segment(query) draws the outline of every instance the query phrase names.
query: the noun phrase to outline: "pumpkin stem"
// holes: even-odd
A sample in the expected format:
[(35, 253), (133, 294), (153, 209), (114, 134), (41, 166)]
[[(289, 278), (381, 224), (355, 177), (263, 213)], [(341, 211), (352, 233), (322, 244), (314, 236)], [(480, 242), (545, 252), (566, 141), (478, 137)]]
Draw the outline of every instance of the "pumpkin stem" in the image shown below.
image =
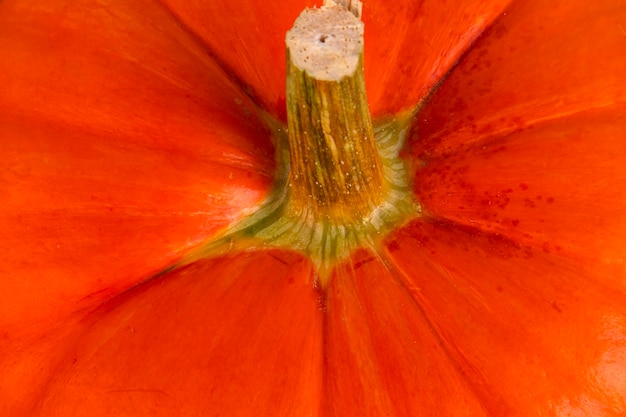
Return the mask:
[(385, 184), (380, 156), (376, 145), (366, 96), (363, 72), (363, 24), (359, 17), (361, 10), (359, 1), (344, 0), (340, 6), (331, 0), (327, 0), (321, 8), (307, 9), (302, 12), (286, 36), (287, 52), (287, 96), (288, 132), (291, 167), (289, 182), (294, 204), (313, 210), (317, 218), (348, 221), (368, 216), (382, 201)]
[(188, 264), (202, 257), (251, 248), (268, 247), (290, 248), (307, 254), (315, 264), (320, 285), (326, 285), (334, 264), (361, 247), (377, 248), (382, 238), (394, 227), (420, 214), (420, 208), (413, 198), (405, 166), (399, 156), (412, 116), (411, 111), (377, 120), (373, 128), (366, 98), (363, 71), (363, 24), (360, 19), (361, 9), (359, 0), (326, 0), (322, 8), (304, 10), (287, 35), (287, 88), (288, 138), (284, 134), (284, 127), (269, 116), (266, 120), (275, 137), (278, 167), (275, 188), (253, 213), (243, 217), (214, 239), (185, 256), (177, 266)]

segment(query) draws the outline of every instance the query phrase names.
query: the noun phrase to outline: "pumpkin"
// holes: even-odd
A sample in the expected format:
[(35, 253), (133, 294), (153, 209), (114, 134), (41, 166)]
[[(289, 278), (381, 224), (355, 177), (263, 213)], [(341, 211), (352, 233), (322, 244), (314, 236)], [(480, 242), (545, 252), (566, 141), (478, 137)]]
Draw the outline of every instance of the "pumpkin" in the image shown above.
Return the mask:
[(454, 4), (431, 0), (364, 3), (366, 85), (374, 120), (417, 108), (402, 156), (411, 170), (411, 187), (423, 213), (386, 234), (377, 249), (358, 248), (332, 266), (326, 286), (319, 286), (315, 264), (303, 253), (284, 247), (259, 247), (202, 257), (178, 269), (169, 266), (252, 212), (270, 193), (277, 168), (266, 116), (285, 124), (284, 34), (308, 2), (98, 0), (0, 1), (0, 153), (2, 257), (0, 277), (0, 414), (10, 416), (210, 416), (214, 415), (321, 416), (617, 416), (626, 414), (626, 274), (624, 262), (626, 227), (626, 6), (621, 0), (577, 1), (466, 1)]

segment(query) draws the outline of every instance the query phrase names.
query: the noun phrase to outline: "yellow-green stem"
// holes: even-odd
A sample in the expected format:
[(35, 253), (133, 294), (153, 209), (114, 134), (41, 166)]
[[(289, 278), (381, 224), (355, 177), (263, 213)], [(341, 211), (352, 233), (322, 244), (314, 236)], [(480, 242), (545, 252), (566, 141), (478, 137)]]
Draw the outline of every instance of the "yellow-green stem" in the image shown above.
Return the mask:
[(363, 44), (363, 24), (353, 13), (338, 5), (331, 5), (316, 9), (308, 9), (303, 12), (287, 35), (287, 95), (288, 129), (291, 171), (289, 183), (293, 203), (297, 210), (302, 206), (314, 211), (316, 217), (338, 222), (350, 222), (357, 218), (365, 218), (382, 201), (384, 193), (384, 183), (381, 160), (376, 146), (366, 97), (362, 58)]

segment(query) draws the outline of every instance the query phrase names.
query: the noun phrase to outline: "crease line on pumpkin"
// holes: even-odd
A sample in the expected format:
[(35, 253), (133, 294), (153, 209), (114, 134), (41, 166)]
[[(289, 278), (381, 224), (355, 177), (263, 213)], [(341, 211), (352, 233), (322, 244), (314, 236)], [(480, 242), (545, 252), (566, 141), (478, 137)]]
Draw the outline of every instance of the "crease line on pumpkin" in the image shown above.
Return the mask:
[[(466, 360), (460, 349), (452, 342), (450, 337), (444, 337), (445, 332), (436, 323), (427, 312), (426, 308), (418, 299), (415, 295), (415, 290), (409, 284), (408, 280), (405, 278), (408, 274), (404, 272), (402, 268), (394, 262), (393, 258), (383, 241), (379, 249), (374, 252), (375, 255), (403, 289), (427, 324), (430, 332), (437, 341), (449, 362), (455, 370), (457, 374), (467, 388), (475, 395), (484, 411), (486, 416), (497, 417), (499, 414), (491, 410), (488, 405), (492, 402), (492, 399), (486, 398), (484, 394), (478, 387), (479, 385), (488, 386), (486, 377)], [(471, 378), (464, 371), (461, 363), (456, 359), (462, 359), (467, 369), (472, 369), (476, 371)], [(475, 379), (477, 375), (480, 375), (480, 382)], [(457, 353), (456, 357), (453, 352)], [(441, 274), (438, 269), (439, 276)]]
[[(526, 241), (520, 243), (519, 238), (514, 239), (506, 235), (463, 223), (448, 218), (429, 216), (427, 213), (418, 220), (429, 222), (434, 225), (441, 224), (448, 229), (452, 229), (461, 231), (467, 234), (477, 234), (486, 239), (494, 238), (502, 244), (516, 249), (522, 251), (530, 251), (531, 257), (534, 249), (537, 251), (538, 256), (544, 256), (548, 254), (543, 251), (541, 244), (526, 244)], [(593, 270), (587, 269), (581, 270), (576, 261), (580, 255), (574, 252), (564, 250), (559, 253), (549, 253), (550, 257), (559, 260), (561, 268), (571, 268), (571, 270), (576, 272), (579, 277), (591, 285), (598, 287), (600, 291), (609, 292), (620, 298), (626, 297), (623, 287), (609, 285), (606, 280), (600, 280), (594, 277)], [(381, 256), (385, 259), (385, 263), (390, 262), (395, 271), (401, 271), (401, 268), (395, 266), (389, 251), (385, 250)], [(407, 286), (407, 290), (411, 292), (411, 288)], [(383, 240), (383, 247), (387, 247), (385, 245)], [(400, 276), (404, 276), (403, 272)]]
[(216, 65), (238, 88), (240, 92), (246, 96), (254, 105), (259, 120), (265, 123), (268, 119), (276, 119), (266, 111), (253, 86), (247, 83), (239, 76), (235, 70), (225, 63), (215, 51), (202, 38), (199, 33), (190, 27), (171, 7), (166, 4), (164, 0), (157, 0), (157, 3), (168, 13), (174, 18), (184, 32), (188, 34)]
[(445, 73), (441, 74), (438, 81), (434, 82), (426, 92), (426, 94), (413, 106), (407, 109), (413, 114), (413, 117), (417, 117), (420, 111), (432, 98), (440, 87), (459, 64), (472, 50), (474, 45), (481, 40), (482, 37), (488, 35), (490, 31), (499, 21), (504, 16), (506, 16), (513, 6), (515, 0), (509, 0), (507, 4), (495, 18), (478, 33), (474, 37), (464, 50), (459, 55), (456, 61), (453, 62)]
[[(538, 234), (523, 236), (519, 236), (515, 238), (509, 236), (496, 230), (489, 230), (470, 224), (462, 223), (453, 219), (441, 217), (424, 217), (424, 219), (430, 219), (434, 221), (447, 223), (450, 227), (460, 230), (468, 231), (468, 229), (477, 233), (488, 239), (491, 237), (509, 246), (525, 252), (526, 250), (527, 256), (533, 256), (534, 252), (539, 256), (544, 256), (547, 254), (544, 250), (543, 243), (552, 241), (547, 236)], [(626, 293), (622, 287), (608, 284), (607, 279), (600, 280), (594, 277), (592, 270), (585, 269), (581, 270), (579, 266), (580, 259), (587, 259), (579, 253), (564, 248), (558, 252), (554, 251), (549, 253), (550, 257), (562, 262), (561, 268), (566, 266), (574, 268), (577, 272), (585, 281), (602, 289), (607, 292), (616, 293), (616, 296), (622, 297), (626, 297)], [(535, 239), (540, 236), (544, 237), (544, 240)], [(501, 228), (506, 231), (506, 226)]]
[[(429, 217), (449, 222), (460, 228), (471, 228), (498, 238), (504, 238), (515, 244), (525, 246), (541, 252), (545, 250), (545, 245), (551, 243), (554, 237), (536, 230), (525, 230), (523, 220), (513, 231), (509, 225), (497, 220), (481, 220), (459, 212), (453, 217), (453, 213), (431, 213), (425, 215)], [(551, 117), (537, 119), (533, 128), (550, 130), (559, 125), (566, 124), (569, 119), (576, 119), (586, 115), (591, 116), (584, 126), (594, 127), (597, 122), (611, 124), (620, 122), (623, 111), (626, 107), (626, 102), (618, 101), (608, 104), (577, 111), (556, 113)], [(431, 163), (440, 164), (446, 162), (446, 158), (453, 158), (458, 154), (464, 154), (458, 150), (463, 146), (465, 151), (473, 151), (482, 152), (484, 147), (506, 145), (509, 138), (516, 134), (518, 130), (510, 130), (500, 136), (488, 136), (482, 141), (450, 148), (425, 162), (425, 168)], [(560, 259), (584, 259), (585, 255), (581, 246), (567, 245), (561, 245), (555, 255)], [(548, 212), (541, 221), (553, 221), (563, 214), (555, 212)], [(593, 143), (594, 137), (590, 136), (584, 141)], [(415, 170), (414, 175), (419, 175), (420, 168)], [(523, 172), (520, 172), (520, 180), (523, 180)]]
[[(565, 261), (561, 263), (554, 263), (549, 266), (556, 271), (560, 269), (564, 281), (580, 292), (586, 294), (591, 293), (604, 294), (608, 303), (617, 306), (624, 306), (624, 292), (617, 294), (614, 288), (607, 286), (593, 278), (593, 274), (589, 271), (581, 272), (578, 264)], [(534, 325), (527, 323), (522, 316), (514, 321), (505, 321), (505, 330), (514, 329), (517, 337), (535, 347), (537, 352), (543, 352), (545, 363), (554, 364), (554, 375), (568, 375), (568, 368), (567, 363), (559, 360), (559, 352), (554, 351), (549, 343), (545, 343), (545, 336), (540, 332), (535, 331)], [(507, 402), (503, 398), (497, 386), (490, 388), (488, 384), (478, 382), (476, 396), (479, 400), (486, 398), (486, 404), (493, 404), (494, 397), (500, 405), (508, 408)], [(444, 279), (454, 286), (466, 280), (457, 272), (451, 271), (441, 262), (437, 262), (426, 256), (423, 260), (434, 267), (438, 275), (442, 275)], [(528, 297), (532, 301), (543, 303), (547, 306), (555, 303), (552, 298), (539, 293)], [(466, 359), (456, 344), (450, 343), (450, 354), (455, 353), (460, 359)], [(462, 361), (463, 366), (473, 372), (477, 371), (479, 376), (484, 377), (480, 371), (468, 361)], [(397, 270), (404, 276), (415, 276), (414, 272), (403, 272), (403, 267), (397, 264)], [(437, 334), (445, 334), (442, 326), (435, 325)], [(491, 411), (490, 415), (502, 415), (502, 409), (498, 408), (497, 411)], [(439, 269), (440, 264), (450, 276), (445, 276)], [(490, 310), (486, 316), (493, 316), (498, 314), (494, 311)], [(539, 255), (547, 259), (553, 257), (543, 253)], [(526, 280), (522, 279), (516, 285), (523, 286)], [(470, 382), (475, 382), (476, 375), (472, 374)], [(444, 340), (454, 340), (453, 334)], [(431, 311), (438, 306), (429, 306)], [(557, 370), (556, 364), (562, 365)], [(576, 308), (573, 303), (570, 308)], [(466, 374), (461, 368), (461, 374)], [(410, 286), (406, 289), (411, 292)], [(388, 249), (387, 256), (391, 253)], [(546, 318), (541, 316), (542, 321)], [(494, 323), (489, 326), (490, 330)]]
[[(482, 135), (474, 133), (467, 135), (467, 139), (471, 138), (476, 139), (469, 142), (466, 139), (455, 146), (449, 147), (428, 155), (425, 159), (426, 163), (458, 153), (462, 150), (467, 150), (476, 149), (496, 143), (497, 141), (505, 139), (522, 131), (527, 129), (547, 126), (551, 123), (566, 121), (571, 118), (576, 118), (580, 116), (611, 110), (616, 107), (621, 107), (626, 105), (626, 100), (624, 101), (615, 101), (608, 104), (591, 107), (586, 107), (582, 109), (568, 112), (555, 113), (536, 118), (526, 122), (523, 126), (505, 127), (498, 131)], [(510, 107), (526, 108), (536, 106), (533, 104), (524, 103), (523, 106)], [(498, 119), (482, 119), (486, 124)], [(431, 138), (444, 138), (448, 135), (435, 135)], [(509, 118), (514, 118), (514, 115), (510, 115)], [(419, 130), (417, 134), (419, 139)]]
[[(366, 342), (358, 345), (360, 350), (367, 350), (367, 357), (372, 360), (367, 362), (367, 364), (361, 364), (359, 370), (359, 374), (366, 374), (370, 378), (375, 377), (377, 386), (384, 386), (384, 382), (380, 376), (381, 372), (380, 358), (376, 354), (374, 341), (369, 322), (365, 319), (368, 324), (366, 327), (366, 332), (361, 333), (361, 338), (366, 338)], [(356, 271), (361, 266), (356, 266), (352, 260), (348, 258), (340, 265), (333, 272), (332, 280), (336, 281), (342, 279), (348, 282), (350, 292), (354, 294), (360, 308), (363, 308), (362, 298), (355, 282)], [(332, 367), (327, 364), (324, 368), (323, 381), (324, 394), (321, 399), (324, 404), (328, 404), (329, 393), (333, 391), (333, 383), (337, 377), (332, 371)], [(326, 340), (333, 340), (329, 338), (330, 332), (330, 314), (341, 315), (342, 312), (338, 310), (333, 313), (332, 309), (325, 310), (324, 319), (324, 331), (323, 335), (324, 339), (324, 359), (328, 359), (329, 344)], [(372, 401), (379, 407), (383, 406), (389, 409), (393, 408), (391, 399), (388, 390), (375, 390), (375, 397)], [(375, 259), (380, 261), (377, 246), (371, 245), (371, 246), (361, 248), (373, 257), (360, 262), (362, 267), (363, 263), (368, 263)], [(324, 289), (326, 297), (324, 303), (329, 304), (328, 300), (333, 294), (331, 291), (332, 285), (329, 280), (329, 284)], [(326, 405), (325, 410), (332, 410), (331, 406)]]

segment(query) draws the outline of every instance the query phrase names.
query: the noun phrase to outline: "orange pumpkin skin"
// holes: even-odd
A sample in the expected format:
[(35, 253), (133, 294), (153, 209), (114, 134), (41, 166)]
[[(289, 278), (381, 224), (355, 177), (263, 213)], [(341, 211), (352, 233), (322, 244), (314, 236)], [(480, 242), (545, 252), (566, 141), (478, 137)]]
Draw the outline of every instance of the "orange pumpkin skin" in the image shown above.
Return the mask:
[(626, 414), (626, 286), (623, 249), (626, 232), (626, 117), (626, 6), (620, 1), (465, 2), (452, 8), (436, 1), (363, 4), (366, 29), (366, 81), (373, 115), (382, 116), (420, 105), (404, 155), (413, 170), (413, 187), (426, 215), (388, 235), (378, 253), (362, 249), (336, 267), (326, 289), (316, 288), (314, 268), (304, 256), (282, 249), (232, 253), (199, 262), (142, 283), (230, 223), (249, 213), (270, 189), (275, 163), (269, 134), (258, 116), (263, 108), (284, 121), (284, 33), (305, 4), (294, 2), (233, 2), (6, 1), (0, 2), (0, 52), (11, 59), (0, 60), (1, 207), (0, 336), (0, 414), (11, 416), (131, 415), (406, 416), (620, 416)]

